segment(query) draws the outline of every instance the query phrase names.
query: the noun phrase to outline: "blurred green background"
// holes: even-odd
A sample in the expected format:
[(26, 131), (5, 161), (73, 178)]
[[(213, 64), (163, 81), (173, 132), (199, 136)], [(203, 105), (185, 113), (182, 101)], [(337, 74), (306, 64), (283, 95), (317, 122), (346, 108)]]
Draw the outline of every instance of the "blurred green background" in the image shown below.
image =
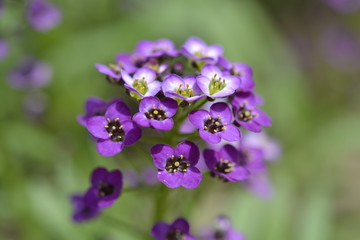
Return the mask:
[[(224, 46), (226, 57), (233, 61), (245, 62), (253, 67), (258, 91), (265, 99), (264, 108), (274, 121), (268, 132), (282, 143), (284, 151), (282, 160), (270, 165), (270, 177), (275, 189), (274, 199), (263, 201), (243, 190), (240, 185), (231, 188), (211, 181), (214, 185), (208, 196), (194, 203), (192, 190), (174, 190), (185, 201), (181, 206), (172, 208), (164, 220), (171, 221), (179, 215), (186, 216), (194, 226), (194, 232), (204, 224), (211, 224), (213, 217), (220, 213), (228, 213), (236, 227), (246, 235), (249, 240), (348, 240), (359, 239), (360, 205), (360, 77), (358, 65), (351, 70), (339, 68), (327, 60), (322, 48), (321, 32), (328, 27), (344, 24), (359, 40), (360, 14), (340, 15), (321, 1), (245, 0), (173, 0), (120, 0), (54, 1), (63, 11), (63, 21), (57, 28), (46, 34), (31, 31), (24, 18), (24, 4), (20, 1), (5, 1), (6, 10), (0, 20), (3, 36), (16, 25), (21, 26), (22, 32), (6, 35), (11, 47), (9, 59), (0, 63), (0, 207), (0, 234), (3, 239), (128, 239), (142, 239), (128, 231), (126, 227), (105, 217), (83, 224), (72, 224), (69, 195), (87, 188), (89, 175), (95, 166), (130, 168), (129, 161), (137, 161), (130, 148), (123, 154), (110, 159), (97, 154), (95, 146), (88, 137), (87, 131), (76, 122), (76, 115), (83, 113), (83, 105), (87, 97), (96, 96), (109, 99), (119, 94), (118, 89), (108, 84), (94, 67), (94, 63), (111, 63), (118, 52), (131, 52), (137, 41), (144, 39), (154, 40), (165, 37), (171, 39), (179, 46), (190, 36), (199, 36), (211, 45), (217, 43)], [(41, 118), (31, 121), (24, 112), (22, 101), (28, 93), (11, 89), (7, 83), (6, 74), (25, 52), (50, 63), (54, 71), (52, 82), (46, 89), (47, 110)], [(153, 223), (151, 214), (152, 194), (148, 192), (128, 192), (104, 214), (135, 222), (145, 231), (149, 231)]]

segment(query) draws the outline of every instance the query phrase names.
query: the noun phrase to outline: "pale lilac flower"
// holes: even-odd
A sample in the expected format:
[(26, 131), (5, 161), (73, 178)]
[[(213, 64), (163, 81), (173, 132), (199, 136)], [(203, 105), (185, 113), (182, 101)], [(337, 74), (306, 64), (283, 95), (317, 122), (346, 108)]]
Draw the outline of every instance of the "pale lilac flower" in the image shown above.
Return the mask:
[(269, 179), (268, 175), (266, 171), (262, 171), (258, 172), (254, 172), (252, 173), (250, 178), (244, 181), (243, 183), (246, 189), (250, 191), (253, 194), (264, 200), (268, 200), (271, 199), (274, 194), (274, 190), (272, 185)]
[(54, 5), (45, 0), (32, 0), (29, 4), (27, 12), (27, 18), (29, 22), (36, 31), (43, 32), (49, 31), (59, 24), (59, 23), (61, 19), (61, 13), (59, 9)]
[(152, 41), (144, 40), (139, 42), (136, 49), (136, 53), (147, 58), (153, 58), (165, 56), (169, 56), (174, 57), (178, 55), (178, 51), (177, 51), (173, 42), (167, 39), (158, 39), (160, 40)]
[(245, 148), (255, 148), (259, 149), (263, 152), (265, 160), (272, 161), (278, 160), (281, 156), (281, 154), (282, 150), (279, 142), (275, 139), (271, 137), (263, 131), (263, 132), (259, 133), (249, 132), (244, 136), (243, 141), (242, 143)]
[(220, 45), (215, 45), (207, 46), (205, 42), (204, 43), (201, 39), (194, 37), (190, 37), (181, 48), (181, 53), (188, 58), (189, 58), (195, 61), (203, 61), (209, 63), (215, 64), (223, 53), (223, 49)]

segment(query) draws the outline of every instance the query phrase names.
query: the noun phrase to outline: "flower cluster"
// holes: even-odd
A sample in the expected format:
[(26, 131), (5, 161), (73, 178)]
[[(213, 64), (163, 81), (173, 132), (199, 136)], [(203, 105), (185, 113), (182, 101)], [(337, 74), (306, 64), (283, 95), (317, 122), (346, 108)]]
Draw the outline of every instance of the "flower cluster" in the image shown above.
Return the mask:
[[(209, 171), (210, 175), (225, 182), (241, 182), (248, 188), (256, 193), (258, 176), (266, 174), (265, 155), (266, 142), (261, 146), (253, 147), (243, 140), (244, 131), (247, 130), (257, 135), (265, 128), (271, 125), (271, 118), (259, 108), (263, 101), (255, 91), (252, 68), (243, 63), (232, 63), (223, 56), (223, 48), (218, 45), (208, 45), (198, 38), (192, 36), (178, 49), (169, 39), (160, 39), (156, 41), (140, 41), (133, 53), (119, 53), (111, 65), (95, 64), (96, 69), (105, 76), (108, 82), (122, 89), (123, 94), (110, 101), (104, 101), (95, 97), (89, 98), (85, 105), (85, 114), (78, 116), (78, 122), (88, 130), (96, 144), (98, 153), (104, 156), (113, 156), (123, 151), (124, 147), (136, 144), (152, 161), (157, 170), (157, 179), (168, 188), (184, 187), (190, 189), (198, 188), (205, 172)], [(155, 225), (151, 235), (156, 239), (194, 239), (190, 232), (188, 223), (183, 219), (179, 219), (170, 225), (162, 222)], [(218, 219), (218, 226), (207, 239), (225, 239), (234, 240), (243, 238), (233, 230), (225, 217)], [(134, 180), (139, 174), (133, 173), (129, 185), (144, 180)], [(83, 203), (87, 197), (88, 193), (82, 197)], [(100, 208), (111, 204), (104, 205), (97, 203)], [(135, 102), (130, 108), (129, 101)], [(147, 149), (149, 142), (154, 145)], [(203, 169), (202, 165), (206, 165), (207, 170)], [(74, 202), (77, 210), (79, 204)], [(204, 151), (199, 149), (205, 146)], [(90, 216), (96, 216), (96, 212)]]

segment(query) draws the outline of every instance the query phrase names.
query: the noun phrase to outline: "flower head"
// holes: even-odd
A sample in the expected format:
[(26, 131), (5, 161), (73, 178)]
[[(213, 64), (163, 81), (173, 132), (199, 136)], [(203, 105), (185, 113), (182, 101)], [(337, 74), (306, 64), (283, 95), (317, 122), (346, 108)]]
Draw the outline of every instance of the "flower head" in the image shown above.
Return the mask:
[(204, 150), (204, 158), (207, 166), (210, 170), (212, 174), (217, 176), (227, 181), (235, 182), (247, 179), (251, 173), (247, 170), (244, 166), (240, 165), (240, 158), (239, 153), (235, 147), (230, 144), (225, 145), (217, 152), (211, 149)]
[(87, 129), (93, 136), (97, 138), (97, 149), (100, 154), (106, 156), (112, 156), (122, 151), (125, 146), (129, 146), (137, 142), (141, 137), (141, 129), (131, 120), (131, 114), (129, 109), (122, 101), (117, 101), (109, 106), (105, 112), (104, 116), (95, 116), (88, 119), (87, 124)]
[(145, 97), (140, 101), (139, 108), (139, 112), (134, 115), (133, 120), (139, 125), (145, 127), (152, 127), (156, 129), (161, 130), (167, 131), (172, 129), (174, 124), (173, 117), (177, 111), (178, 105), (176, 101), (170, 98), (166, 98), (160, 101), (157, 97)]
[(0, 38), (0, 61), (4, 60), (7, 57), (8, 53), (8, 45), (7, 43), (4, 39)]
[(227, 141), (236, 141), (240, 140), (241, 135), (240, 131), (237, 127), (232, 124), (232, 114), (230, 109), (227, 104), (222, 102), (214, 103), (210, 108), (210, 112), (202, 109), (193, 111), (189, 115), (189, 119), (192, 124), (199, 128), (199, 134), (201, 138), (209, 143), (214, 144), (218, 143), (223, 139)]
[(190, 37), (181, 48), (181, 53), (185, 56), (195, 61), (203, 61), (209, 63), (215, 64), (223, 53), (223, 49), (220, 45), (215, 45), (207, 46), (205, 42), (204, 43), (201, 39), (194, 37)]
[(75, 195), (71, 197), (71, 200), (74, 207), (72, 219), (76, 222), (82, 222), (94, 218), (100, 214), (100, 209), (97, 204), (97, 200), (96, 193), (94, 189), (90, 189), (83, 195)]
[(45, 0), (35, 0), (31, 1), (28, 7), (27, 14), (27, 18), (29, 22), (35, 30), (41, 32), (45, 32), (50, 30), (59, 24), (59, 23), (61, 19), (61, 13), (58, 8), (54, 5), (50, 3)]
[(218, 216), (216, 220), (215, 227), (214, 229), (210, 229), (203, 233), (201, 239), (208, 240), (245, 240), (245, 236), (233, 228), (230, 220), (225, 216)]
[(226, 97), (231, 95), (240, 87), (241, 81), (239, 77), (237, 76), (225, 75), (219, 68), (214, 65), (205, 65), (201, 70), (201, 75), (197, 77), (197, 84), (206, 96), (214, 98), (221, 97)]
[(180, 186), (187, 188), (196, 188), (200, 183), (202, 179), (202, 176), (198, 168), (194, 167), (198, 162), (200, 155), (199, 149), (194, 143), (187, 141), (181, 143), (175, 148), (169, 145), (162, 144), (158, 144), (151, 148), (151, 152), (152, 158), (153, 156), (155, 166), (158, 168), (158, 179), (165, 184), (168, 188), (176, 188)]
[(187, 101), (195, 101), (201, 98), (205, 97), (201, 90), (197, 85), (196, 81), (196, 77), (192, 76), (190, 76), (182, 78), (177, 75), (173, 74), (169, 74), (164, 80), (162, 87), (165, 96), (172, 97), (180, 99)]
[(97, 198), (97, 203), (100, 208), (106, 208), (111, 206), (116, 200), (120, 196), (123, 184), (123, 180), (122, 173), (118, 170), (114, 170), (110, 172), (104, 168), (96, 168), (93, 172), (91, 178), (91, 188), (95, 190)]
[(235, 121), (242, 127), (254, 132), (261, 132), (261, 127), (269, 127), (271, 124), (271, 118), (265, 113), (259, 109), (256, 108), (256, 99), (254, 95), (250, 92), (237, 92), (231, 102), (233, 109), (235, 117)]
[(13, 88), (23, 90), (27, 90), (38, 89), (46, 86), (49, 82), (52, 76), (52, 71), (50, 67), (47, 63), (39, 61), (31, 57), (27, 57), (22, 60), (9, 74), (9, 83)]
[(152, 229), (151, 234), (156, 240), (195, 240), (195, 239), (190, 233), (190, 226), (188, 222), (184, 219), (182, 218), (178, 218), (171, 224), (166, 223), (164, 222), (160, 222), (156, 223)]
[(125, 71), (121, 71), (122, 77), (125, 83), (125, 87), (132, 92), (136, 94), (137, 95), (133, 95), (141, 98), (149, 96), (154, 96), (160, 91), (161, 87), (161, 82), (155, 80), (156, 76), (156, 71), (150, 68), (144, 67), (135, 72), (134, 76), (132, 77), (127, 73)]
[(153, 41), (144, 40), (139, 42), (136, 49), (136, 53), (147, 58), (154, 58), (164, 56), (169, 56), (174, 57), (178, 55), (178, 51), (177, 51), (173, 42), (167, 39), (160, 39), (158, 40), (153, 42)]

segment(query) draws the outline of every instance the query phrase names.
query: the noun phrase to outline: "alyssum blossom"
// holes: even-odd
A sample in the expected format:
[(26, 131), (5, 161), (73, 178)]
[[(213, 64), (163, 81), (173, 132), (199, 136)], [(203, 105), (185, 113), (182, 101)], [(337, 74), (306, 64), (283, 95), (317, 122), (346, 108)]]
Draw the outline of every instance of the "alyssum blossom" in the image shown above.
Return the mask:
[(29, 22), (35, 30), (41, 32), (45, 32), (50, 30), (57, 26), (61, 20), (61, 13), (59, 9), (54, 5), (45, 0), (32, 0), (29, 4), (27, 12), (27, 17)]
[(151, 232), (152, 237), (157, 240), (195, 240), (195, 238), (191, 235), (190, 230), (190, 226), (188, 222), (183, 218), (178, 218), (171, 224), (170, 224), (163, 222), (159, 222), (154, 225)]

